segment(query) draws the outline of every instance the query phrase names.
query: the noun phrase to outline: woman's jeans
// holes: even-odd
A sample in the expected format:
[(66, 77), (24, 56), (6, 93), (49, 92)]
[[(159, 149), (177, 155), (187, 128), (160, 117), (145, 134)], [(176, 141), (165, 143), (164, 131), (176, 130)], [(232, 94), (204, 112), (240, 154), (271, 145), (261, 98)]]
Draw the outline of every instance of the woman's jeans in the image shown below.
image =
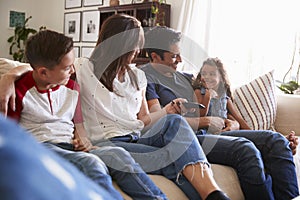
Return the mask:
[[(138, 178), (141, 183), (146, 182), (149, 187), (153, 188), (148, 180), (143, 174), (139, 166), (141, 166), (146, 173), (153, 174), (157, 174), (162, 175), (176, 183), (185, 193), (189, 199), (201, 199), (199, 195), (190, 183), (185, 178), (181, 173), (187, 164), (203, 163), (208, 164), (208, 163), (200, 145), (193, 131), (184, 118), (179, 115), (167, 115), (151, 126), (151, 127), (138, 141), (138, 143), (114, 142), (101, 142), (96, 145), (101, 146), (114, 145), (125, 148), (132, 156), (138, 164), (128, 164), (125, 168), (123, 163), (125, 158), (121, 157), (115, 156), (115, 160), (119, 160), (117, 165), (113, 162), (108, 163), (100, 155), (100, 157), (106, 164), (110, 170), (136, 172), (138, 172), (136, 178)], [(128, 190), (131, 186), (133, 191), (138, 191), (138, 186), (127, 183)], [(123, 179), (116, 176), (121, 176), (120, 174), (113, 177), (119, 180)]]
[(282, 200), (291, 199), (299, 195), (295, 169), (292, 153), (289, 147), (289, 144), (285, 137), (278, 133), (270, 131), (258, 131), (241, 130), (235, 131), (224, 132), (220, 135), (199, 135), (197, 136), (200, 142), (209, 162), (219, 164), (230, 166), (236, 169), (241, 185), (243, 191), (246, 199), (271, 199)]
[(112, 184), (112, 180), (110, 176), (108, 175), (108, 171), (105, 164), (96, 156), (90, 153), (75, 151), (67, 150), (59, 147), (54, 144), (48, 143), (41, 143), (45, 146), (74, 165), (87, 176), (93, 180), (95, 182), (102, 188), (106, 190), (110, 195), (116, 199), (122, 199), (122, 198), (119, 192), (115, 190), (115, 189)]

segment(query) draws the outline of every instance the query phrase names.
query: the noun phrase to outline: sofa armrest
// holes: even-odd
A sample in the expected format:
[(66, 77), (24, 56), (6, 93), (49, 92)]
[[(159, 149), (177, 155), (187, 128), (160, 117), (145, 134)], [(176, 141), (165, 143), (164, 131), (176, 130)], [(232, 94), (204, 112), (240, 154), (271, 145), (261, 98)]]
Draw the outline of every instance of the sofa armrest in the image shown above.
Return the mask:
[(300, 136), (300, 95), (279, 94), (277, 96), (277, 110), (276, 114), (275, 127), (276, 131), (277, 131), (285, 135), (287, 135), (291, 130), (295, 131), (296, 135)]

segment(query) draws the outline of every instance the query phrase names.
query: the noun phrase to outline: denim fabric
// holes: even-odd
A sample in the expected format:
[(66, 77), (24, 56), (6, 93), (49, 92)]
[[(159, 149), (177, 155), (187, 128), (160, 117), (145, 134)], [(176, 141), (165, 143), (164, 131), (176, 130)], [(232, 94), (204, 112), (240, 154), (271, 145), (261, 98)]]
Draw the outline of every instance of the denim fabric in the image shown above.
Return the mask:
[[(256, 147), (259, 150), (264, 163), (264, 169), (266, 173), (272, 177), (272, 186), (275, 199), (290, 199), (294, 198), (299, 195), (298, 186), (296, 177), (295, 165), (293, 161), (293, 157), (291, 149), (289, 147), (289, 141), (281, 134), (276, 132), (268, 131), (249, 131), (246, 130), (242, 131), (237, 131), (225, 132), (221, 134), (223, 135), (239, 137), (243, 137), (251, 141)], [(253, 179), (253, 174), (252, 177), (249, 181), (250, 183)]]
[[(71, 164), (39, 143), (29, 134), (15, 124), (0, 116), (0, 158), (1, 162), (0, 169), (0, 192), (2, 200), (20, 199), (25, 200), (39, 199), (48, 200), (90, 200), (94, 199), (121, 200), (122, 198), (118, 192), (112, 188), (111, 181), (110, 182), (101, 163), (99, 166), (99, 180), (102, 179), (104, 187), (98, 185), (85, 176), (76, 168)], [(113, 190), (106, 190), (111, 187)], [(104, 173), (102, 174), (102, 169)]]
[(104, 188), (110, 193), (111, 193), (113, 197), (116, 193), (116, 191), (113, 186), (111, 177), (108, 173), (108, 170), (106, 166), (102, 160), (101, 160), (96, 156), (90, 153), (66, 150), (59, 147), (53, 144), (49, 143), (43, 143), (44, 146), (58, 154), (60, 156), (67, 160), (74, 165), (88, 177), (90, 178), (103, 188)]
[(135, 161), (127, 151), (120, 147), (112, 146), (113, 144), (107, 141), (104, 141), (97, 144), (100, 148), (95, 150), (90, 151), (90, 153), (97, 155), (107, 166), (112, 177), (116, 182), (122, 190), (134, 199), (139, 200), (144, 200), (163, 199), (167, 199), (165, 195), (153, 182), (142, 169), (139, 164)]
[[(198, 193), (185, 177), (181, 173), (185, 166), (189, 164), (193, 164), (199, 162), (205, 163), (209, 165), (198, 141), (193, 131), (184, 118), (179, 115), (167, 115), (151, 126), (151, 128), (143, 134), (137, 143), (128, 143), (119, 141), (112, 144), (111, 142), (104, 143), (104, 142), (97, 144), (100, 145), (116, 145), (125, 148), (140, 165), (144, 171), (150, 174), (158, 174), (164, 176), (178, 185), (188, 197), (190, 199), (201, 199)], [(105, 159), (101, 158), (105, 163)]]
[(299, 195), (294, 164), (291, 151), (288, 146), (288, 141), (282, 136), (280, 134), (269, 131), (247, 131), (239, 130), (239, 131), (222, 132), (222, 136), (216, 135), (199, 135), (197, 136), (200, 142), (209, 162), (219, 164), (230, 166), (236, 169), (241, 185), (243, 191), (246, 199), (291, 199)]

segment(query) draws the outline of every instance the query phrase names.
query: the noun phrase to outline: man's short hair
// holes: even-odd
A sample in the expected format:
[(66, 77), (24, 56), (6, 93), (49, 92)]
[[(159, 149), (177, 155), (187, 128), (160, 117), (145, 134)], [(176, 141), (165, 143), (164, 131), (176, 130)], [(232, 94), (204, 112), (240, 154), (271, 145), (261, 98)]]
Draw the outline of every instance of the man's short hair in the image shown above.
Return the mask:
[(165, 26), (155, 26), (147, 31), (145, 34), (145, 44), (144, 48), (152, 60), (151, 55), (152, 51), (153, 52), (157, 54), (163, 59), (163, 53), (169, 51), (171, 45), (175, 44), (179, 42), (181, 38), (181, 33), (174, 30)]

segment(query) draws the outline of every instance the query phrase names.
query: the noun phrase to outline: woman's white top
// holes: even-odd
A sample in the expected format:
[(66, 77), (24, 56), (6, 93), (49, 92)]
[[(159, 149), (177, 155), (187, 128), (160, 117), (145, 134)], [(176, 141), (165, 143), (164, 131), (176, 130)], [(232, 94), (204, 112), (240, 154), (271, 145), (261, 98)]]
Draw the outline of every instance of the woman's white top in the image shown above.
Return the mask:
[(140, 90), (137, 90), (130, 82), (130, 78), (127, 71), (124, 76), (124, 82), (119, 82), (117, 78), (114, 79), (113, 85), (114, 89), (118, 93), (111, 92), (98, 80), (94, 74), (94, 65), (86, 58), (79, 58), (75, 60), (76, 79), (81, 88), (81, 95), (82, 111), (84, 119), (84, 125), (89, 135), (91, 142), (95, 143), (100, 140), (123, 135), (134, 132), (139, 133), (143, 129), (144, 125), (142, 121), (137, 119), (137, 115), (140, 109), (142, 101), (142, 91), (146, 89), (147, 84), (147, 80), (143, 71), (133, 66), (132, 70), (137, 76), (138, 83)]

